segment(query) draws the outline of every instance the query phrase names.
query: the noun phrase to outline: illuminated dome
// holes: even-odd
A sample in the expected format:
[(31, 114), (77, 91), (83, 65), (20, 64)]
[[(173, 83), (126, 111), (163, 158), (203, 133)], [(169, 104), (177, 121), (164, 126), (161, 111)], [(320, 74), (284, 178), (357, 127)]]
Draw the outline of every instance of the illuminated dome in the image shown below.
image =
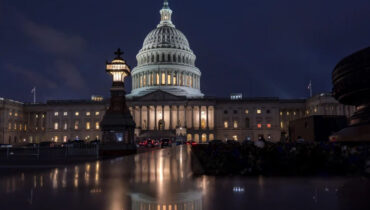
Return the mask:
[(195, 98), (204, 97), (200, 90), (200, 80), (201, 72), (195, 65), (196, 57), (190, 47), (187, 39), (183, 33), (175, 27), (171, 20), (172, 13), (167, 0), (165, 0), (163, 8), (160, 10), (161, 20), (156, 29), (152, 30), (145, 39), (142, 48), (136, 56), (138, 64), (132, 71), (132, 92), (127, 97), (139, 97), (157, 90), (161, 90), (179, 96), (185, 96), (189, 98)]
[(187, 39), (183, 33), (174, 27), (172, 26), (163, 25), (151, 31), (147, 36), (144, 41), (143, 47), (140, 52), (142, 52), (148, 50), (160, 48), (171, 48), (184, 50), (192, 53), (191, 49), (190, 49), (188, 40)]

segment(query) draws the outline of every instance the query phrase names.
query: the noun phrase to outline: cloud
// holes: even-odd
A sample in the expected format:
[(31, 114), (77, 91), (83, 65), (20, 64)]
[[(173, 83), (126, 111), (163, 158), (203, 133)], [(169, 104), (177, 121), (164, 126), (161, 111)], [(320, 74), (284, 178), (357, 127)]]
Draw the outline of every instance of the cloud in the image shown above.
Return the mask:
[(57, 84), (52, 80), (37, 72), (18, 66), (11, 64), (5, 64), (5, 69), (6, 69), (10, 72), (20, 76), (21, 77), (23, 77), (23, 79), (19, 81), (27, 81), (31, 84), (39, 87), (52, 88), (52, 89), (57, 88)]
[(57, 55), (70, 56), (77, 56), (81, 54), (85, 50), (86, 42), (83, 38), (77, 35), (73, 35), (64, 33), (48, 26), (36, 23), (21, 16), (20, 20), (21, 24), (21, 28), (26, 35), (31, 38), (33, 42), (40, 46), (44, 50), (49, 53), (52, 53)]
[(64, 84), (68, 87), (76, 91), (86, 91), (88, 88), (86, 83), (83, 77), (75, 65), (67, 61), (61, 59), (57, 59), (54, 64), (56, 71), (59, 77), (60, 78), (64, 80)]

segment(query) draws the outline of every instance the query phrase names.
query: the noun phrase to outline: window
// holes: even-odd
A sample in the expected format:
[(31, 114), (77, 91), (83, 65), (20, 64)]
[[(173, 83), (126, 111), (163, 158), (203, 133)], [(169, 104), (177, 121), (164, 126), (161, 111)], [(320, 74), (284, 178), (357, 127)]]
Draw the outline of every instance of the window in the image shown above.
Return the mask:
[(270, 110), (268, 108), (266, 111), (267, 114), (270, 114)]
[(228, 128), (228, 121), (224, 121), (224, 128)]
[(54, 112), (54, 116), (59, 116), (59, 112)]
[(86, 116), (90, 116), (92, 114), (90, 112), (86, 112)]
[(96, 130), (99, 130), (100, 129), (100, 125), (99, 122), (96, 122), (95, 125)]
[(18, 115), (17, 111), (16, 113), (15, 111), (14, 116), (17, 117)]
[(24, 127), (24, 131), (27, 131), (27, 124), (25, 124)]
[(22, 131), (22, 124), (19, 125), (19, 130)]
[(40, 116), (37, 114), (34, 116), (37, 118)]
[(283, 114), (283, 112), (280, 112), (280, 116), (284, 115)]
[(100, 114), (99, 110), (98, 112), (97, 110), (95, 113), (95, 116), (99, 116)]
[(54, 130), (58, 130), (59, 128), (59, 124), (60, 123), (56, 122), (54, 124)]
[(63, 142), (67, 142), (67, 136), (63, 136)]
[(65, 122), (63, 126), (63, 129), (66, 130), (68, 129), (68, 124)]
[(234, 128), (238, 128), (238, 122), (236, 121), (234, 121), (233, 126), (234, 124)]
[(170, 84), (171, 84), (171, 78), (172, 78), (170, 74), (168, 74), (167, 77), (167, 83)]
[(245, 126), (246, 128), (250, 128), (250, 122), (249, 118), (246, 118), (245, 121)]
[(55, 136), (54, 139), (55, 142), (58, 142), (59, 138), (58, 140), (58, 136)]
[(68, 112), (64, 112), (63, 115), (64, 116), (68, 116)]
[(86, 122), (86, 130), (90, 130), (91, 125), (90, 122)]
[(257, 126), (257, 128), (262, 128), (262, 124), (260, 123), (258, 123)]
[(79, 112), (75, 112), (75, 116), (79, 116)]
[(284, 124), (282, 120), (280, 123), (281, 130), (282, 129), (284, 128)]
[(271, 124), (269, 122), (267, 125), (267, 128), (271, 128)]
[(9, 123), (8, 126), (8, 130), (11, 130), (11, 123)]
[(14, 115), (13, 114), (10, 110), (9, 115), (10, 116)]
[(290, 112), (289, 112), (286, 113), (288, 117), (290, 114)]
[(233, 113), (236, 114), (237, 114), (237, 110), (234, 110)]
[(228, 114), (228, 111), (226, 110), (224, 110), (224, 114)]
[(261, 109), (257, 109), (256, 112), (257, 114), (261, 114), (262, 113)]
[(165, 73), (162, 73), (162, 79), (161, 84), (164, 85), (165, 83), (165, 78), (166, 80)]
[(75, 121), (74, 128), (76, 130), (80, 129), (79, 128), (79, 121)]
[(249, 114), (249, 110), (247, 108), (245, 111), (245, 114)]
[(45, 116), (46, 115), (42, 114), (42, 118), (45, 118)]
[(237, 141), (238, 140), (238, 136), (237, 135), (233, 135), (233, 140)]

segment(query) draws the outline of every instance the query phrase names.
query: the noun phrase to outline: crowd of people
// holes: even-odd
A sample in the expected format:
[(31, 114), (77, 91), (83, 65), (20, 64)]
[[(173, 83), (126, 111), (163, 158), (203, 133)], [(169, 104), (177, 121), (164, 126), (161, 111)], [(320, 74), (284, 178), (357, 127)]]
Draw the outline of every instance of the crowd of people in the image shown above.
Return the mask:
[(248, 142), (241, 144), (219, 144), (197, 145), (192, 147), (192, 151), (203, 172), (195, 171), (196, 174), (221, 175), (256, 175), (279, 176), (291, 176), (334, 175), (370, 175), (370, 144), (363, 143), (353, 144), (345, 144), (325, 142), (309, 143), (296, 142), (294, 143), (273, 143), (261, 141), (255, 142)]

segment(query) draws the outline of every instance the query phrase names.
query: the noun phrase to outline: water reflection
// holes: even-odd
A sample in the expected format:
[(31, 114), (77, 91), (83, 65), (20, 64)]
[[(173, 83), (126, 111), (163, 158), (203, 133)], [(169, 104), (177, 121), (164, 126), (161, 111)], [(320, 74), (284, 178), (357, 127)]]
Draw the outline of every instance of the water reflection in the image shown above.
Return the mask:
[(99, 161), (50, 169), (34, 170), (18, 170), (11, 173), (0, 172), (0, 201), (2, 205), (1, 209), (41, 209), (45, 206), (53, 206), (53, 210), (58, 209), (120, 210), (124, 209), (145, 210), (179, 210), (190, 209), (194, 210), (207, 209), (243, 209), (247, 206), (252, 210), (255, 205), (260, 209), (273, 209), (278, 204), (289, 202), (290, 209), (335, 209), (343, 205), (348, 205), (356, 207), (366, 205), (369, 199), (363, 197), (369, 195), (369, 180), (362, 178), (270, 178), (262, 177), (248, 178), (232, 177), (220, 178), (204, 176), (196, 178), (192, 178), (190, 148), (185, 146), (159, 150), (113, 160)]

